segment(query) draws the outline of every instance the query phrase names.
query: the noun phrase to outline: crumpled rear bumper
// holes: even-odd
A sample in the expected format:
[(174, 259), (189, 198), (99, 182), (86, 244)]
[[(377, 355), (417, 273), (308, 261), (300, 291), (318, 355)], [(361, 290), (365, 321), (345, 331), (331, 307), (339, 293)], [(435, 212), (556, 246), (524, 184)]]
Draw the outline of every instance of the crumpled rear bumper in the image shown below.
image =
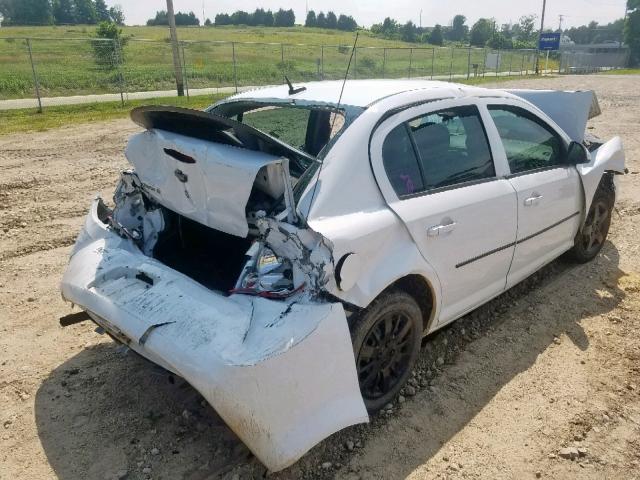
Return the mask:
[(270, 470), (277, 471), (290, 465), (321, 440), (346, 426), (369, 421), (359, 389), (350, 337), (342, 304), (316, 303), (303, 300), (285, 302), (238, 295), (227, 297), (207, 289), (189, 278), (142, 254), (133, 243), (114, 234), (97, 218), (97, 200), (93, 205), (74, 250), (61, 284), (63, 297), (88, 311), (94, 320), (137, 352), (186, 379), (203, 395), (230, 427)]

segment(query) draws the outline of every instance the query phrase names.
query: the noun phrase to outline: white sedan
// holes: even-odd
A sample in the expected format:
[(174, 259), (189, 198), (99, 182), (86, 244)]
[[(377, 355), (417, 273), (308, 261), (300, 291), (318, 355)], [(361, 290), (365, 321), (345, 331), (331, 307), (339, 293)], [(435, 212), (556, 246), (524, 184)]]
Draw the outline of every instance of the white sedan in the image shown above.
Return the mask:
[[(373, 80), (345, 82), (326, 82), (308, 83), (296, 89), (281, 85), (239, 94), (215, 104), (204, 112), (168, 107), (143, 107), (132, 111), (132, 119), (146, 129), (130, 138), (125, 154), (134, 169), (123, 172), (111, 208), (97, 197), (75, 246), (61, 284), (62, 294), (115, 339), (192, 383), (269, 470), (286, 468), (326, 436), (347, 426), (362, 422), (396, 396), (409, 376), (424, 337), (505, 291), (566, 251), (580, 262), (595, 258), (605, 242), (615, 198), (614, 174), (624, 173), (624, 154), (619, 137), (605, 143), (584, 134), (588, 118), (600, 112), (593, 92), (504, 91), (437, 82)], [(82, 312), (61, 319), (63, 325), (82, 320)]]

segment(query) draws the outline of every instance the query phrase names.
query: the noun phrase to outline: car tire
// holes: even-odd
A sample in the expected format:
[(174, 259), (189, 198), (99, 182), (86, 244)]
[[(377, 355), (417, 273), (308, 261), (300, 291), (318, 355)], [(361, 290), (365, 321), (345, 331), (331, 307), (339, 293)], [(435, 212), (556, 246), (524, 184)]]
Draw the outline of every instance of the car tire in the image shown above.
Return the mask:
[(608, 235), (615, 198), (615, 192), (611, 175), (606, 175), (602, 180), (595, 194), (586, 218), (584, 224), (578, 232), (574, 240), (574, 246), (571, 251), (571, 255), (574, 260), (580, 263), (584, 263), (589, 261), (596, 257), (602, 248)]
[(423, 330), (422, 312), (414, 298), (405, 292), (393, 290), (380, 296), (361, 314), (352, 327), (352, 338), (357, 372), (364, 403), (369, 413), (375, 413), (393, 400), (403, 387), (409, 376), (419, 354)]

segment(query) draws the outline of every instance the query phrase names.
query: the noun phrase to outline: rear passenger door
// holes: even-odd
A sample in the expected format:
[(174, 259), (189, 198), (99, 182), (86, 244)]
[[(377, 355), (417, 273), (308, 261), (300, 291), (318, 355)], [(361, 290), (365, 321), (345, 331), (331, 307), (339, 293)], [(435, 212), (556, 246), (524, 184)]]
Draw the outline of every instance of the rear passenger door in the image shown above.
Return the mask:
[(441, 286), (438, 322), (446, 324), (504, 290), (507, 274), (512, 257), (516, 231), (517, 213), (515, 192), (508, 180), (499, 177), (505, 174), (505, 167), (494, 163), (481, 115), (477, 107), (465, 99), (441, 102), (410, 108), (395, 115), (381, 124), (375, 131), (371, 143), (371, 161), (379, 186), (388, 204), (404, 222), (423, 256), (437, 272)]
[(507, 287), (517, 283), (571, 247), (581, 220), (583, 198), (581, 182), (575, 166), (568, 164), (566, 151), (568, 141), (550, 125), (529, 109), (513, 104), (488, 104), (487, 108), (497, 130), (510, 170), (508, 178), (518, 195), (518, 231), (513, 261), (508, 276)]

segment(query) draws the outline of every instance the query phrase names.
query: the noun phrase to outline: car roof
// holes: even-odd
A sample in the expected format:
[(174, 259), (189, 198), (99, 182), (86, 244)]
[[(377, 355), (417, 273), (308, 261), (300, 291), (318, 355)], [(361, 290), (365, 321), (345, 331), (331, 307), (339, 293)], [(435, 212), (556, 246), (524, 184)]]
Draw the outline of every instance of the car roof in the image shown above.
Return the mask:
[[(424, 90), (425, 96), (433, 98), (441, 96), (446, 97), (477, 96), (509, 96), (503, 91), (474, 87), (448, 82), (424, 80), (348, 80), (344, 85), (341, 104), (357, 107), (365, 108), (378, 101), (392, 96), (411, 91)], [(270, 99), (285, 100), (293, 100), (333, 104), (337, 104), (344, 81), (316, 81), (318, 82), (295, 83), (294, 88), (306, 87), (300, 92), (289, 96), (289, 88), (285, 85), (272, 86), (250, 90), (233, 96), (223, 102), (242, 100), (254, 100), (265, 101)]]

